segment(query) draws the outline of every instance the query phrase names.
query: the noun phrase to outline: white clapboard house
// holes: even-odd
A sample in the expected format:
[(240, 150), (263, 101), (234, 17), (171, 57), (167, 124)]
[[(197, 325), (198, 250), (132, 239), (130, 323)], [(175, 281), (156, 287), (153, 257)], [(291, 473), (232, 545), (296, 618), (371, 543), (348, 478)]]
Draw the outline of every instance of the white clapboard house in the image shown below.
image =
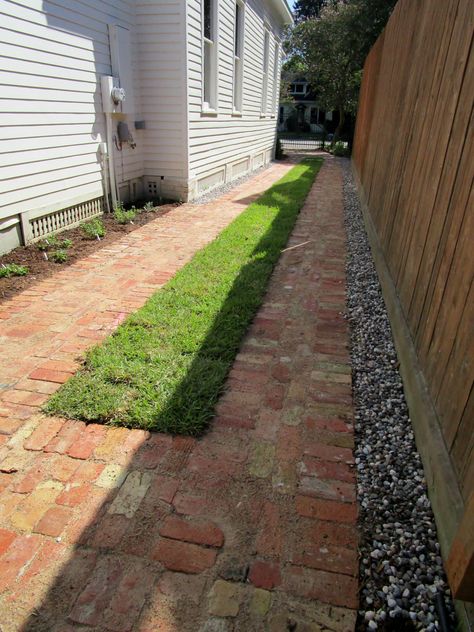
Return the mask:
[(284, 0), (0, 0), (0, 253), (100, 213), (119, 200), (170, 198), (186, 201), (194, 199), (204, 191), (230, 181), (269, 162), (274, 150), (278, 103), (282, 29), (293, 20)]

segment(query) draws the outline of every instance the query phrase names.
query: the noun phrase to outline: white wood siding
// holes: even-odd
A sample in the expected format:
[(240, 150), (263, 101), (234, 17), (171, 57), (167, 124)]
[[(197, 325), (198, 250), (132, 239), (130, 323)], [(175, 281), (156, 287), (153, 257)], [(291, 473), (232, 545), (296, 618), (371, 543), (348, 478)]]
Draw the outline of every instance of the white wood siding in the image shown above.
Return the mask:
[(163, 177), (161, 184), (163, 194), (186, 198), (187, 170), (186, 71), (186, 61), (185, 0), (136, 0), (138, 49), (140, 62), (139, 71), (142, 99), (142, 110), (146, 125), (143, 156), (145, 181)]
[[(275, 44), (280, 34), (281, 24), (270, 11), (268, 5), (258, 0), (249, 0), (245, 5), (243, 61), (243, 102), (241, 116), (233, 115), (233, 77), (235, 0), (218, 0), (219, 16), (218, 41), (218, 90), (217, 115), (202, 113), (202, 73), (201, 0), (187, 0), (189, 101), (189, 157), (190, 179), (199, 188), (199, 180), (203, 180), (205, 186), (216, 184), (218, 180), (208, 180), (207, 176), (232, 164), (250, 158), (248, 167), (259, 166), (261, 153), (267, 161), (274, 145), (278, 99), (274, 99), (274, 91), (279, 89), (279, 69), (275, 74)], [(264, 24), (270, 30), (268, 85), (265, 116), (262, 116), (262, 89), (264, 42)], [(224, 178), (228, 180), (232, 178), (233, 169), (227, 168)], [(252, 165), (254, 155), (258, 160)]]
[[(134, 0), (41, 0), (3, 0), (0, 4), (0, 55), (2, 59), (0, 77), (0, 219), (27, 211), (37, 214), (68, 207), (72, 204), (102, 195), (102, 174), (97, 152), (100, 142), (105, 140), (105, 125), (99, 88), (100, 76), (111, 72), (108, 24), (113, 23), (128, 29), (134, 36), (135, 22)], [(143, 172), (141, 132), (133, 130), (134, 114), (126, 120), (137, 142), (137, 148), (114, 152), (118, 184), (141, 176)], [(132, 38), (131, 67), (137, 66), (136, 41)], [(134, 96), (138, 117), (140, 99), (139, 86), (135, 81)]]

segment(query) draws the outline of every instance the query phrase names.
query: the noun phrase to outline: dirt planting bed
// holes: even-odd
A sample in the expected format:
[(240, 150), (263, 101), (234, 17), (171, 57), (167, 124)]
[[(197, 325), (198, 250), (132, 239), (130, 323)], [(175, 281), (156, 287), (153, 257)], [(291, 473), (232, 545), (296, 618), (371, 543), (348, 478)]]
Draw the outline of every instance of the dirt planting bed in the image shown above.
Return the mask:
[(58, 237), (61, 241), (67, 239), (72, 241), (72, 245), (67, 248), (67, 261), (60, 263), (56, 263), (45, 257), (45, 252), (40, 250), (36, 243), (23, 247), (19, 247), (8, 253), (0, 256), (0, 265), (15, 264), (28, 267), (28, 274), (24, 276), (13, 276), (0, 279), (0, 303), (8, 299), (33, 285), (39, 280), (43, 279), (108, 245), (114, 242), (124, 235), (167, 213), (180, 203), (167, 203), (156, 207), (150, 211), (138, 213), (132, 223), (118, 224), (113, 215), (106, 213), (100, 218), (103, 222), (106, 232), (105, 237), (100, 240), (86, 238), (81, 228), (78, 227), (58, 233)]

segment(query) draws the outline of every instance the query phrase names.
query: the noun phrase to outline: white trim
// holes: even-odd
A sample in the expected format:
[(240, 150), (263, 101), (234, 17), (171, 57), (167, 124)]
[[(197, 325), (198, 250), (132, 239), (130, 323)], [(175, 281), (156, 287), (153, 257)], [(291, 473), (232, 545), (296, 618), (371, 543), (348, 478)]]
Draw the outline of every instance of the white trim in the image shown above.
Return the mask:
[[(206, 0), (202, 0), (202, 27), (201, 31), (202, 41), (202, 114), (212, 114), (218, 111), (218, 69), (219, 65), (218, 60), (219, 18), (219, 13), (218, 0), (208, 0), (211, 4), (211, 39), (205, 37), (204, 32), (204, 5)], [(206, 95), (206, 85), (207, 87), (208, 94)], [(206, 58), (208, 62), (208, 68), (206, 62)], [(208, 99), (206, 102), (207, 95)]]
[[(243, 77), (244, 61), (245, 39), (245, 3), (241, 0), (235, 0), (234, 9), (234, 52), (233, 75), (233, 115), (241, 115), (243, 106)], [(236, 18), (236, 7), (239, 7), (239, 16), (238, 25)]]
[(262, 64), (262, 84), (261, 107), (261, 118), (266, 117), (268, 112), (268, 76), (269, 68), (270, 46), (270, 31), (264, 23), (263, 57)]

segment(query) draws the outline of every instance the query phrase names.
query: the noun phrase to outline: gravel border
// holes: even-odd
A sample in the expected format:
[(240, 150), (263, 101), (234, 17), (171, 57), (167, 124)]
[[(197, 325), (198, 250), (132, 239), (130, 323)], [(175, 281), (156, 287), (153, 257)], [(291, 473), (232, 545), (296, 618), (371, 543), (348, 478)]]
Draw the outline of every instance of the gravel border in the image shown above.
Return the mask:
[(356, 460), (358, 484), (360, 542), (360, 630), (441, 630), (434, 597), (438, 591), (444, 600), (451, 625), (455, 622), (454, 610), (443, 567), (433, 514), (428, 496), (422, 463), (415, 444), (390, 326), (363, 221), (357, 194), (348, 160), (341, 160), (344, 172), (344, 202), (348, 249), (347, 269), (348, 317), (350, 323), (356, 438)]
[(191, 204), (199, 205), (208, 203), (214, 200), (224, 194), (228, 193), (238, 186), (242, 184), (251, 178), (261, 173), (270, 167), (274, 163), (271, 160), (269, 163), (249, 172), (244, 175), (229, 182), (212, 189), (208, 192), (205, 192), (196, 199), (192, 200)]

